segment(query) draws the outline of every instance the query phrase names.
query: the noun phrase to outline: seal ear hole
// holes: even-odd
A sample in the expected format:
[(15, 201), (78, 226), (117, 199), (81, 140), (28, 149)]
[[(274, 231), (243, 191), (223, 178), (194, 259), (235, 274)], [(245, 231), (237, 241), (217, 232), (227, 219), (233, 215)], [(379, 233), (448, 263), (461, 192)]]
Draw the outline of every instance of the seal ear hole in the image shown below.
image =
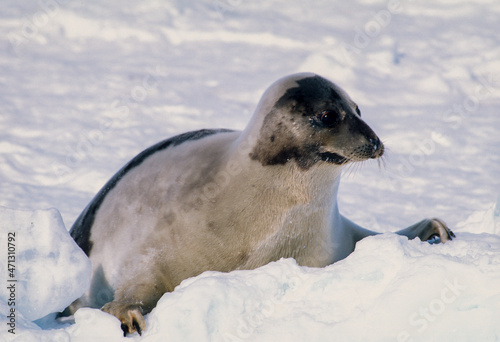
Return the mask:
[(323, 111), (317, 116), (320, 121), (327, 127), (331, 127), (335, 125), (340, 121), (339, 119), (339, 115), (333, 111), (326, 110), (324, 111)]

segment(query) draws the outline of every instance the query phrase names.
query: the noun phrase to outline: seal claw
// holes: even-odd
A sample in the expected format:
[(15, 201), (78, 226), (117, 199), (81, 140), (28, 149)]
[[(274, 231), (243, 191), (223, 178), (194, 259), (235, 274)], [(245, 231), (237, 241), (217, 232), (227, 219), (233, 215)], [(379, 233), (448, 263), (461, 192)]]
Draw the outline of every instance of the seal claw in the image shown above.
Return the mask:
[(116, 302), (110, 302), (105, 305), (101, 310), (111, 314), (118, 318), (121, 322), (121, 329), (123, 330), (124, 336), (136, 332), (140, 335), (142, 335), (142, 331), (146, 330), (146, 325), (145, 320), (142, 313), (142, 307), (138, 304), (132, 304)]

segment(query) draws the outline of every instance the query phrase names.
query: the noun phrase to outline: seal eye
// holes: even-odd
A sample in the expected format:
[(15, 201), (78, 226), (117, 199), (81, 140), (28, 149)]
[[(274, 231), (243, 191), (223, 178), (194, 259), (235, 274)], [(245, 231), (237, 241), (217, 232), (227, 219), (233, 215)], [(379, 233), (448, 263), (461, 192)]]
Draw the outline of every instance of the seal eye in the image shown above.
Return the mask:
[(334, 126), (339, 120), (339, 118), (337, 114), (335, 112), (326, 110), (324, 111), (322, 111), (318, 116), (319, 119), (325, 126), (330, 127)]

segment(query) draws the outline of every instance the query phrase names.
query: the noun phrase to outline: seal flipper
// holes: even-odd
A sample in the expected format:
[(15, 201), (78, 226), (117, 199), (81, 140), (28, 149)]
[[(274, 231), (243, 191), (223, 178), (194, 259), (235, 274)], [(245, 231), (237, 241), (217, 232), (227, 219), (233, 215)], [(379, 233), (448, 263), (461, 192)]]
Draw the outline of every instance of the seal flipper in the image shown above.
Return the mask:
[(455, 235), (451, 229), (447, 226), (445, 222), (437, 218), (431, 219), (425, 219), (405, 229), (396, 232), (397, 234), (406, 236), (410, 239), (413, 239), (417, 237), (422, 241), (430, 241), (430, 243), (437, 243), (437, 237), (439, 237), (440, 242), (444, 243), (453, 239)]
[[(129, 333), (138, 332), (140, 335), (146, 328), (146, 323), (143, 315), (147, 314), (154, 308), (161, 297), (167, 290), (159, 279), (151, 279), (151, 275), (143, 275), (143, 277), (139, 276), (127, 282), (123, 282), (116, 290), (113, 301), (106, 304), (100, 310), (112, 314), (120, 320), (122, 329), (125, 337)], [(141, 283), (137, 283), (137, 279), (143, 279)], [(146, 279), (149, 281), (144, 281)]]
[[(405, 236), (409, 239), (413, 239), (418, 237), (421, 241), (426, 241), (432, 244), (440, 243), (444, 243), (451, 240), (456, 237), (452, 230), (447, 226), (445, 222), (437, 218), (430, 219), (425, 219), (402, 230), (395, 232), (396, 234)], [(353, 240), (354, 245), (358, 241), (368, 236), (380, 234), (380, 233), (365, 229), (357, 225), (343, 216), (344, 225), (349, 226), (352, 232)]]
[(119, 319), (121, 323), (121, 327), (124, 333), (124, 336), (137, 331), (142, 336), (142, 331), (146, 329), (146, 325), (145, 320), (143, 316), (143, 310), (141, 304), (134, 304), (118, 303), (114, 301), (106, 304), (101, 310), (113, 315)]

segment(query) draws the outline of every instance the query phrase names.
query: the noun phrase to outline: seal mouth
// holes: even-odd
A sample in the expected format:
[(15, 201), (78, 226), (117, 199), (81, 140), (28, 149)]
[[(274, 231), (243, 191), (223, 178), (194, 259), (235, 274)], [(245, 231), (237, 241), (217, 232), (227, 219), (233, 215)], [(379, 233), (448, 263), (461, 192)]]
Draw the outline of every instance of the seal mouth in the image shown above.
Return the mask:
[(376, 159), (381, 157), (384, 153), (384, 147), (382, 143), (378, 139), (370, 139), (370, 144), (366, 144), (355, 148), (353, 151), (349, 153), (349, 158), (336, 153), (327, 151), (323, 152), (319, 152), (318, 154), (322, 161), (338, 165), (342, 165), (346, 164), (350, 162), (359, 162), (364, 161), (370, 159)]
[(329, 152), (322, 152), (324, 153), (320, 153), (320, 156), (323, 161), (339, 165), (345, 164), (345, 163), (349, 162), (349, 159), (338, 154)]

